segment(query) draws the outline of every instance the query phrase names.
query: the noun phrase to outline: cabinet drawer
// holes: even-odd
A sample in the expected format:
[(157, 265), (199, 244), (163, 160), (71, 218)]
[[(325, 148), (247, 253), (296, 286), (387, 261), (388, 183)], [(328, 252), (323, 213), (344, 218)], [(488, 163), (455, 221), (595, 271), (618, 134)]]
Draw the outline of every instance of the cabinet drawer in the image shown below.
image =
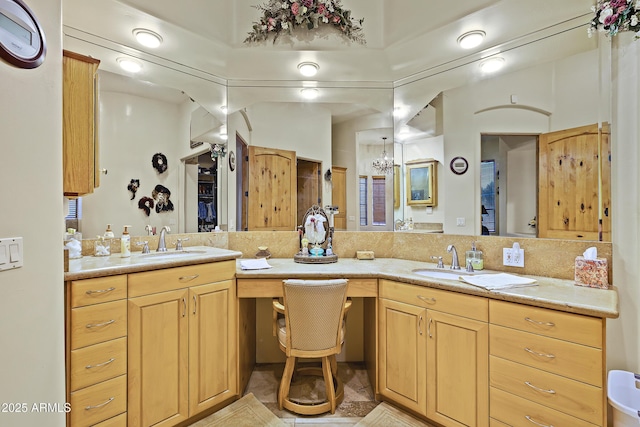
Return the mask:
[(80, 280), (71, 282), (71, 307), (77, 307), (112, 301), (127, 298), (127, 275), (115, 276), (100, 278)]
[(604, 324), (603, 319), (552, 310), (496, 300), (490, 300), (489, 305), (490, 321), (491, 323), (564, 340), (599, 348), (602, 348), (603, 330)]
[(153, 271), (135, 273), (128, 275), (128, 294), (129, 298), (199, 285), (232, 279), (235, 277), (236, 265), (236, 260), (225, 261), (171, 268)]
[(127, 365), (127, 338), (123, 337), (117, 339), (71, 351), (70, 364), (70, 390), (74, 391), (106, 380), (126, 373)]
[(127, 332), (127, 301), (124, 300), (110, 302), (83, 307), (71, 309), (71, 349), (73, 350), (106, 341), (125, 336)]
[(560, 411), (595, 424), (602, 422), (603, 418), (603, 389), (546, 372), (500, 358), (491, 355), (490, 360), (490, 382), (491, 386)]
[(490, 354), (496, 356), (543, 370), (591, 384), (597, 387), (602, 387), (603, 381), (603, 367), (602, 350), (512, 329), (494, 325), (490, 325)]
[[(259, 279), (236, 279), (237, 285), (237, 290), (238, 298), (265, 298), (282, 297), (283, 293), (283, 279), (268, 279), (263, 278)], [(378, 297), (378, 286), (377, 279), (353, 278), (348, 278), (348, 282), (347, 297)], [(313, 279), (321, 279), (321, 277), (314, 277)]]
[(492, 427), (511, 427), (506, 424), (493, 418), (490, 418), (490, 422), (489, 426)]
[(127, 427), (127, 413), (124, 413), (119, 415), (112, 418), (106, 420), (98, 424), (96, 424), (92, 427)]
[(492, 387), (490, 390), (490, 417), (511, 426), (516, 427), (549, 426), (560, 427), (592, 427), (595, 425), (558, 411)]
[(82, 427), (89, 426), (113, 417), (126, 411), (127, 399), (126, 397), (127, 387), (126, 375), (118, 377), (72, 393), (70, 398), (71, 410), (70, 415), (71, 425), (75, 427)]
[(488, 321), (488, 301), (486, 298), (467, 295), (449, 291), (439, 290), (421, 286), (410, 285), (386, 280), (380, 280), (379, 297), (406, 303), (448, 313), (483, 321)]

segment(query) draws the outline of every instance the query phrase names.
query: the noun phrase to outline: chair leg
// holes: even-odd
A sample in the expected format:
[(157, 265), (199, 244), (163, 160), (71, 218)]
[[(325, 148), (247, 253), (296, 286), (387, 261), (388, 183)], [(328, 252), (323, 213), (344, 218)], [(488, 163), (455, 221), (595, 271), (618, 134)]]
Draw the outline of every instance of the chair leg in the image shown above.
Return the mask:
[(284, 409), (283, 408), (283, 402), (288, 396), (290, 388), (290, 384), (292, 379), (292, 375), (294, 371), (296, 357), (287, 357), (282, 377), (279, 388), (278, 399), (278, 405), (280, 410)]
[(328, 357), (330, 357), (332, 374), (335, 376), (337, 376), (337, 364), (336, 355), (332, 355)]
[(332, 369), (332, 364), (329, 357), (322, 357), (322, 366), (325, 385), (326, 391), (327, 399), (330, 403), (330, 410), (331, 414), (334, 414), (336, 409), (336, 397), (333, 378)]

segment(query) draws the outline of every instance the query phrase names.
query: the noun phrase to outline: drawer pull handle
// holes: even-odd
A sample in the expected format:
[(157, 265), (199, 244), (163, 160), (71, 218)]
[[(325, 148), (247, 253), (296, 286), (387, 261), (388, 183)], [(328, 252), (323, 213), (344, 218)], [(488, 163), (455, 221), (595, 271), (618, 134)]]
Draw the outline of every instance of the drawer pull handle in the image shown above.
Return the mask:
[(111, 319), (111, 320), (101, 323), (93, 324), (88, 324), (87, 323), (86, 328), (93, 328), (105, 326), (109, 325), (115, 322), (116, 321), (115, 319)]
[(541, 357), (545, 357), (550, 359), (555, 358), (555, 355), (542, 353), (537, 352), (525, 347), (524, 350), (530, 353)]
[(183, 305), (183, 310), (182, 317), (185, 317), (186, 315), (187, 307), (186, 298), (183, 297), (182, 299)]
[(547, 326), (551, 327), (555, 326), (555, 323), (551, 322), (543, 322), (534, 320), (528, 317), (525, 317), (525, 320), (532, 323), (543, 326)]
[(179, 281), (183, 282), (184, 281), (190, 281), (195, 279), (199, 277), (199, 274), (194, 274), (196, 275), (189, 276), (185, 276), (179, 277)]
[(537, 422), (531, 417), (527, 415), (525, 415), (525, 418), (532, 423), (538, 426), (543, 427), (555, 427), (551, 424), (544, 424)]
[(418, 325), (419, 335), (423, 335), (423, 333), (421, 327), (423, 321), (423, 317), (421, 316), (419, 316), (419, 320)]
[(193, 312), (194, 316), (196, 314), (197, 300), (195, 295), (193, 295)]
[(87, 406), (86, 405), (85, 410), (90, 410), (100, 408), (110, 403), (114, 400), (115, 400), (115, 397), (110, 397), (108, 400), (100, 404), (92, 406)]
[(432, 322), (432, 318), (430, 317), (428, 321), (428, 325), (427, 332), (429, 338), (432, 338), (431, 327)]
[(556, 394), (556, 393), (553, 389), (549, 389), (549, 390), (539, 388), (527, 381), (525, 381), (524, 384), (525, 384), (533, 389), (537, 391), (546, 393), (551, 394)]
[(430, 303), (436, 303), (436, 299), (432, 297), (426, 297), (421, 295), (417, 295), (418, 298), (423, 301)]
[(99, 294), (103, 293), (110, 292), (116, 289), (115, 287), (110, 287), (110, 288), (99, 290), (88, 290), (87, 289), (86, 294), (90, 295), (93, 294)]
[(89, 369), (105, 366), (115, 361), (115, 358), (110, 358), (108, 361), (94, 365), (88, 365), (84, 368)]

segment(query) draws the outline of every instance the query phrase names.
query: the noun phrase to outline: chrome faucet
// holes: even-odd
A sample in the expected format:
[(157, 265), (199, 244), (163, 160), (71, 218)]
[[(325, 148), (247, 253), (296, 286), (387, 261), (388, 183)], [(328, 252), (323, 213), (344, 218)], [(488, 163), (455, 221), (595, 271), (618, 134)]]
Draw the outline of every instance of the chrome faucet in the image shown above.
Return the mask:
[(163, 226), (160, 232), (160, 234), (158, 242), (157, 252), (165, 252), (167, 251), (165, 239), (166, 232), (170, 232), (170, 228), (167, 226)]
[(451, 269), (455, 270), (459, 270), (461, 269), (459, 263), (457, 251), (454, 245), (449, 245), (447, 248), (447, 252), (451, 253), (452, 251), (452, 264), (450, 268)]

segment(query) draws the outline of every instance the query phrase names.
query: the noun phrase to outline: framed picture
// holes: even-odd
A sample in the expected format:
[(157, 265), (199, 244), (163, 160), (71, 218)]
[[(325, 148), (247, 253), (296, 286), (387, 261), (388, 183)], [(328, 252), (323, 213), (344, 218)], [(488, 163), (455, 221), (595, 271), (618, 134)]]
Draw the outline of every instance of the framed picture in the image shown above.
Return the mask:
[(412, 206), (437, 206), (437, 160), (417, 160), (406, 163), (407, 205)]

